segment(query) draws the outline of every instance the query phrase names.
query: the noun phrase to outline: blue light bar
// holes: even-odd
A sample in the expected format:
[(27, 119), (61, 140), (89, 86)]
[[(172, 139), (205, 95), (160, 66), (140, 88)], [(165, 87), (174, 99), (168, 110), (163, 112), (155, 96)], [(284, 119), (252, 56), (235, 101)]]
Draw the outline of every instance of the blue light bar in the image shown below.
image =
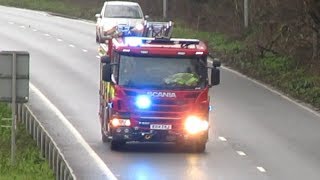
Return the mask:
[(150, 108), (151, 104), (151, 100), (149, 96), (145, 95), (140, 95), (136, 97), (135, 105), (140, 109), (146, 109)]
[(142, 39), (138, 37), (126, 37), (125, 40), (125, 44), (129, 45), (130, 46), (139, 46), (143, 44)]

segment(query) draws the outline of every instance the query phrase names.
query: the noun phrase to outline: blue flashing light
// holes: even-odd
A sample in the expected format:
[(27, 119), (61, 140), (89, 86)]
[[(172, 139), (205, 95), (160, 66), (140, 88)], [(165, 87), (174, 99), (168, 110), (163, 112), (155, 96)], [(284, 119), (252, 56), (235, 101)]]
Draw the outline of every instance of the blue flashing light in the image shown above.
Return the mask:
[(151, 105), (151, 100), (149, 96), (145, 95), (141, 95), (137, 96), (135, 103), (138, 108), (141, 109), (148, 109)]
[(125, 39), (125, 43), (130, 46), (138, 46), (143, 44), (141, 38), (137, 37), (126, 37)]

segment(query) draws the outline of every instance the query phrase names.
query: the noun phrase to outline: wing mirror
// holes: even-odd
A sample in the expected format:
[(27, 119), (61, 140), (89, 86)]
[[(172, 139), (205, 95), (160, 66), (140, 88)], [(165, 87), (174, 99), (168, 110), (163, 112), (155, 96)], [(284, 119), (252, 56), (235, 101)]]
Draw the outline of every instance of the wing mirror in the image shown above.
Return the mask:
[(214, 59), (212, 62), (213, 67), (220, 67), (221, 66), (221, 62), (218, 60)]
[(102, 18), (101, 14), (96, 14), (95, 17), (98, 18)]
[(106, 64), (110, 64), (111, 62), (110, 57), (108, 56), (102, 56), (100, 59), (101, 63)]
[(211, 86), (215, 86), (220, 84), (220, 69), (219, 69), (215, 67), (211, 70)]

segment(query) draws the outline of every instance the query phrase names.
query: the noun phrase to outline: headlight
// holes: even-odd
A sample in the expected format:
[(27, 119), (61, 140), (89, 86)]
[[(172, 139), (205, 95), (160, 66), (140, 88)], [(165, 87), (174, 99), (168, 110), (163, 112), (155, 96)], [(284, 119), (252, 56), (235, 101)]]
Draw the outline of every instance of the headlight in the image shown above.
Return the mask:
[(113, 118), (111, 122), (112, 126), (116, 127), (121, 126), (130, 126), (131, 124), (130, 120), (128, 119), (123, 119)]
[(139, 24), (136, 24), (135, 28), (137, 31), (141, 31), (145, 28), (144, 27), (142, 24), (138, 23)]
[(145, 95), (139, 95), (141, 96), (137, 96), (135, 103), (136, 106), (140, 109), (148, 109), (151, 105), (151, 100), (149, 96)]
[(117, 27), (115, 26), (105, 25), (104, 27), (103, 25), (103, 30), (104, 34), (111, 34), (116, 31)]
[(199, 118), (195, 116), (190, 116), (186, 119), (185, 124), (185, 128), (188, 133), (192, 134), (196, 134), (200, 132), (205, 131), (207, 130), (209, 126), (208, 121), (204, 120), (202, 120)]

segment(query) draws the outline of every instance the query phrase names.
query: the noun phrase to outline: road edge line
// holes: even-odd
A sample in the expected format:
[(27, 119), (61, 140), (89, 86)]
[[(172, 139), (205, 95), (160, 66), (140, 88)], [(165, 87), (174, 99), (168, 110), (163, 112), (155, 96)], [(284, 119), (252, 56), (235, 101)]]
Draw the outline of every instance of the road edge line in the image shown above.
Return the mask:
[(315, 110), (300, 103), (296, 100), (289, 97), (282, 92), (279, 91), (272, 88), (268, 85), (262, 83), (257, 80), (254, 79), (235, 70), (225, 66), (222, 66), (222, 68), (230, 72), (248, 80), (268, 90), (277, 95), (278, 95), (284, 99), (294, 104), (307, 111), (320, 118), (320, 113), (319, 113)]
[(116, 177), (102, 160), (96, 153), (89, 145), (84, 139), (82, 136), (70, 122), (63, 114), (47, 97), (37, 88), (31, 83), (29, 83), (31, 90), (35, 92), (45, 103), (58, 117), (61, 122), (66, 126), (75, 137), (78, 141), (85, 149), (88, 153), (96, 162), (101, 170), (104, 172), (108, 179), (116, 180), (117, 179)]

